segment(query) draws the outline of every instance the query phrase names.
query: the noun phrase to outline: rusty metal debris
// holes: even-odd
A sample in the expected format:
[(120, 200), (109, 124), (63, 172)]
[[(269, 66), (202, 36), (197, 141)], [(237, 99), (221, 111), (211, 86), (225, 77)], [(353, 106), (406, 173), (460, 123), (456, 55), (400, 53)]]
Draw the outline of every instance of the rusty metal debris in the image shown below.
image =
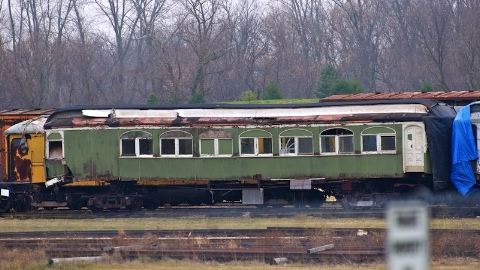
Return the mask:
[(325, 245), (309, 249), (307, 251), (308, 254), (312, 254), (314, 253), (323, 251), (333, 249), (335, 245), (333, 244), (328, 244), (330, 245)]

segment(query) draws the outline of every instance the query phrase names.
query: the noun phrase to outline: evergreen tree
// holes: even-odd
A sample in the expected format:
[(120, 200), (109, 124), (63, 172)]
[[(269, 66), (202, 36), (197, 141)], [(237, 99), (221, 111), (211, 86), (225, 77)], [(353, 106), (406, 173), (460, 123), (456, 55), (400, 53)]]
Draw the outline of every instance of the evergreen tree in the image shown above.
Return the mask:
[(328, 96), (332, 94), (332, 88), (333, 86), (339, 79), (337, 72), (331, 64), (328, 64), (327, 66), (321, 69), (320, 76), (320, 80), (317, 85), (316, 89), (314, 91), (315, 96), (319, 98), (322, 98)]
[(154, 92), (152, 90), (152, 93), (151, 91), (147, 97), (147, 101), (146, 99), (147, 104), (152, 105), (157, 104), (159, 103), (159, 99), (158, 95)]

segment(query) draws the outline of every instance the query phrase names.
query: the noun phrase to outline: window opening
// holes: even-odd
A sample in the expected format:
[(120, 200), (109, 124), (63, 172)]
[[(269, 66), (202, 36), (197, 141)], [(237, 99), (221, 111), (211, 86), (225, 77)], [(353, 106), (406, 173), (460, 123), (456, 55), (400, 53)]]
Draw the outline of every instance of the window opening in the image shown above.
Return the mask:
[(354, 153), (354, 141), (353, 132), (349, 130), (345, 129), (337, 128), (329, 129), (322, 132), (320, 136), (321, 153), (329, 154), (328, 153), (335, 154), (333, 153), (342, 154), (349, 154)]
[(170, 131), (163, 133), (160, 137), (160, 155), (165, 156), (193, 156), (193, 146), (192, 135), (186, 132), (180, 131)]
[(241, 138), (241, 153), (244, 154), (255, 154), (255, 138)]
[(153, 153), (153, 143), (152, 139), (139, 139), (140, 155), (152, 155)]
[(61, 159), (64, 157), (63, 150), (63, 143), (62, 134), (57, 132), (53, 132), (49, 134), (46, 136), (47, 140), (45, 150), (45, 154), (47, 159)]
[(128, 131), (130, 132), (123, 133), (120, 138), (121, 140), (121, 156), (153, 156), (153, 144), (152, 135), (149, 133), (141, 131)]
[(280, 137), (280, 154), (283, 155), (309, 155), (313, 154), (313, 141), (312, 137)]
[(133, 139), (122, 139), (122, 156), (134, 156), (136, 155), (135, 150), (135, 140)]
[(49, 158), (52, 159), (59, 159), (63, 158), (62, 141), (49, 141)]
[(192, 143), (192, 139), (178, 139), (179, 149), (179, 155), (191, 155), (193, 154)]
[(258, 142), (258, 154), (272, 154), (272, 138), (256, 138)]
[(394, 151), (396, 150), (395, 137), (396, 136), (388, 135), (380, 135), (381, 141), (381, 151)]
[[(240, 147), (241, 155), (273, 155), (272, 146), (272, 140), (271, 136), (268, 132), (257, 130), (253, 130), (245, 132), (252, 136), (244, 137), (240, 136)], [(266, 137), (269, 135), (271, 137)]]
[[(367, 153), (395, 153), (396, 149), (396, 137), (393, 130), (389, 130), (385, 128), (381, 128), (384, 133), (374, 134), (362, 134), (362, 152)], [(392, 133), (385, 133), (385, 131), (388, 132), (390, 131)]]

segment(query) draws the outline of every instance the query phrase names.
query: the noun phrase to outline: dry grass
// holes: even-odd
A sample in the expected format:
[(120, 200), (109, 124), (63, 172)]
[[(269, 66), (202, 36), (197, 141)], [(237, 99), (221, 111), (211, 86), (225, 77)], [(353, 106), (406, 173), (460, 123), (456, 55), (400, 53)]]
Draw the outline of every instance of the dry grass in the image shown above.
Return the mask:
[[(333, 219), (313, 218), (300, 215), (298, 217), (290, 218), (209, 218), (204, 217), (186, 218), (117, 218), (111, 219), (107, 218), (101, 219), (32, 219), (24, 220), (4, 218), (0, 219), (0, 226), (3, 232), (22, 232), (26, 231), (77, 230), (81, 231), (86, 230), (113, 230), (117, 231), (126, 230), (183, 230), (206, 229), (263, 229), (269, 227), (299, 227), (322, 228), (386, 228), (386, 221), (382, 219), (367, 218), (351, 219)], [(432, 229), (478, 229), (479, 219), (434, 219), (430, 224)]]
[[(311, 232), (302, 239), (289, 237), (273, 230), (265, 238), (257, 240), (256, 245), (267, 248), (291, 248), (303, 246), (310, 247), (332, 244), (336, 246), (365, 247), (383, 247), (385, 242), (385, 234), (368, 231), (366, 235), (359, 237), (355, 234), (338, 237), (334, 236), (332, 228), (382, 228), (386, 226), (385, 221), (380, 219), (321, 219), (300, 215), (295, 218), (270, 219), (245, 217), (241, 218), (207, 218), (203, 217), (187, 218), (104, 219), (86, 220), (27, 220), (5, 219), (0, 220), (1, 231), (29, 231), (66, 230), (117, 230), (118, 234), (115, 240), (115, 245), (136, 245), (155, 246), (159, 248), (175, 248), (200, 249), (214, 245), (233, 250), (243, 247), (242, 242), (228, 238), (222, 241), (195, 237), (189, 230), (198, 229), (260, 229), (268, 227), (317, 227), (315, 231)], [(203, 262), (194, 258), (183, 260), (164, 259), (159, 261), (149, 258), (142, 258), (132, 261), (125, 261), (118, 252), (104, 257), (101, 263), (85, 263), (55, 264), (50, 268), (46, 265), (48, 260), (44, 251), (53, 248), (47, 244), (41, 244), (37, 250), (12, 250), (0, 245), (0, 269), (159, 269), (213, 269), (217, 270), (230, 269), (246, 270), (265, 269), (276, 269), (280, 267), (267, 265), (259, 258), (252, 262), (242, 262), (234, 261), (229, 263), (211, 262)], [(432, 220), (430, 224), (433, 229), (458, 229), (459, 234), (454, 236), (447, 234), (432, 234), (431, 241), (432, 269), (480, 269), (480, 237), (470, 231), (478, 228), (478, 219), (450, 219), (446, 220)], [(332, 270), (347, 269), (387, 269), (384, 262), (361, 263), (338, 260), (325, 262), (320, 265), (295, 263), (282, 265), (281, 269), (326, 269)], [(164, 241), (151, 234), (146, 234), (140, 241), (132, 242), (126, 237), (125, 230), (165, 230), (182, 229), (188, 232), (178, 234), (179, 241)], [(79, 257), (83, 253), (79, 249)]]
[[(192, 258), (181, 260), (141, 258), (132, 261), (126, 260), (117, 252), (110, 255), (104, 255), (102, 262), (55, 263), (51, 268), (47, 267), (48, 259), (43, 252), (53, 247), (41, 243), (37, 250), (11, 250), (0, 246), (0, 269), (135, 269), (192, 269), (196, 268), (209, 270), (238, 269), (238, 270), (273, 269), (324, 269), (334, 270), (339, 269), (385, 269), (387, 264), (383, 261), (348, 261), (344, 259), (331, 259), (318, 263), (304, 264), (300, 262), (286, 264), (279, 266), (271, 266), (265, 263), (261, 257), (249, 262), (234, 261), (227, 263), (214, 262), (210, 261), (205, 262), (197, 258)], [(308, 233), (301, 238), (296, 238), (273, 231), (257, 241), (256, 246), (268, 248), (291, 248), (320, 246), (334, 243), (337, 247), (380, 247), (384, 245), (385, 235), (375, 232), (369, 232), (360, 237), (355, 233), (338, 237), (334, 235), (332, 228), (324, 227)], [(431, 243), (432, 257), (432, 269), (478, 269), (480, 265), (479, 252), (479, 237), (475, 234), (466, 229), (457, 236), (452, 236), (444, 233), (436, 234)], [(125, 232), (120, 230), (115, 241), (117, 245), (154, 245), (160, 248), (171, 248), (200, 249), (213, 244), (232, 250), (242, 248), (241, 242), (229, 238), (213, 243), (211, 239), (198, 238), (191, 235), (178, 234), (178, 240), (165, 242), (151, 234), (146, 234), (142, 239), (132, 242), (125, 236)], [(79, 250), (78, 256), (82, 256), (83, 251)]]
[(30, 270), (41, 269), (43, 265), (46, 265), (48, 260), (45, 255), (44, 251), (40, 249), (36, 250), (27, 250), (9, 249), (5, 247), (0, 247), (0, 254), (2, 254), (0, 257), (0, 269), (21, 269)]
[(471, 257), (478, 257), (480, 253), (480, 237), (478, 234), (471, 231), (464, 230), (460, 230), (457, 235), (453, 235), (445, 233), (439, 235), (435, 234), (431, 239), (431, 254), (433, 258), (454, 257), (460, 257), (464, 258)]
[[(170, 259), (154, 260), (143, 258), (132, 261), (110, 261), (106, 258), (105, 261), (94, 263), (63, 263), (55, 264), (50, 267), (45, 263), (40, 262), (29, 266), (24, 264), (16, 264), (0, 265), (0, 269), (32, 269), (45, 270), (50, 269), (55, 270), (59, 269), (82, 270), (110, 270), (114, 269), (121, 270), (133, 269), (150, 270), (188, 270), (192, 269), (213, 270), (268, 270), (273, 269), (304, 270), (322, 269), (335, 270), (383, 270), (387, 268), (386, 263), (370, 263), (354, 264), (346, 263), (328, 264), (324, 263), (312, 264), (297, 264), (269, 265), (259, 261), (222, 263), (218, 262), (201, 262), (193, 260), (174, 260)], [(430, 269), (435, 270), (474, 270), (479, 269), (480, 263), (479, 259), (450, 258), (437, 261), (431, 263)]]

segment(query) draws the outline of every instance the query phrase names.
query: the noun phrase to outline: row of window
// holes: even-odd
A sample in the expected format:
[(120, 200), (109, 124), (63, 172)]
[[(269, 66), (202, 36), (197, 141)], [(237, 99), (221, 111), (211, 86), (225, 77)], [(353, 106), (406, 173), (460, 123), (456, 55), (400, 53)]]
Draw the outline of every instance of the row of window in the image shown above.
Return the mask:
[[(279, 133), (279, 155), (313, 155), (314, 151), (313, 140), (313, 134), (309, 131), (301, 129), (293, 129)], [(354, 154), (354, 135), (352, 131), (342, 128), (327, 129), (320, 134), (320, 154)], [(396, 137), (394, 129), (383, 127), (365, 131), (361, 133), (361, 141), (362, 153), (396, 153)], [(168, 131), (159, 136), (160, 155), (168, 157), (188, 157), (193, 156), (193, 135), (183, 131)], [(267, 156), (273, 154), (272, 137), (270, 133), (262, 130), (252, 130), (241, 134), (239, 140), (240, 156)], [(120, 136), (121, 156), (153, 156), (153, 138), (150, 133), (142, 131), (129, 131)], [(215, 131), (199, 138), (199, 148), (201, 156), (231, 156), (233, 152), (233, 137), (224, 131)]]

